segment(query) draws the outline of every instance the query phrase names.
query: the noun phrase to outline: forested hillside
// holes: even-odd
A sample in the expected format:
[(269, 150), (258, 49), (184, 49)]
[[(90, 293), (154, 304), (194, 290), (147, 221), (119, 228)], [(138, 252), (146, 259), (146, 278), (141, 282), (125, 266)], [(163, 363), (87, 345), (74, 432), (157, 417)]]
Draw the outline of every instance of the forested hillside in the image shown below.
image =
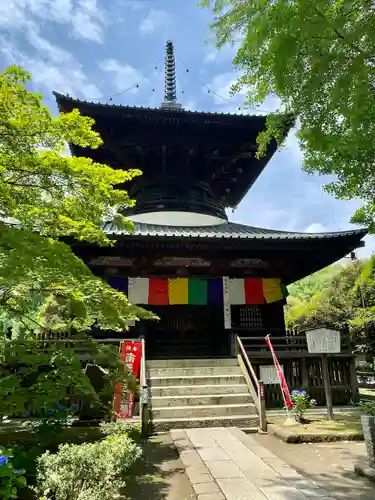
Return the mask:
[(356, 346), (359, 351), (375, 351), (375, 256), (368, 260), (360, 260), (332, 265), (290, 286), (289, 291), (288, 304), (285, 309), (286, 324), (289, 331), (297, 331), (301, 329), (323, 326), (344, 329), (348, 329)]

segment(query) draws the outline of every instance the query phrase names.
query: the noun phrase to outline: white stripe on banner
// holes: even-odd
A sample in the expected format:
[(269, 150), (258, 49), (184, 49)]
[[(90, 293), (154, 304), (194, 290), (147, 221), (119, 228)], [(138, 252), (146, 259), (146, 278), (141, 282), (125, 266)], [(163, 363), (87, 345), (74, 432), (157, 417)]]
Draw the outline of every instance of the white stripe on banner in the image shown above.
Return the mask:
[(229, 278), (227, 277), (223, 277), (222, 281), (223, 285), (223, 300), (224, 322), (224, 328), (227, 329), (231, 329), (231, 315), (230, 294), (230, 285)]
[(148, 304), (148, 293), (149, 289), (148, 278), (129, 278), (128, 297), (129, 301), (133, 304)]
[(230, 279), (230, 301), (231, 305), (242, 305), (246, 304), (245, 295), (244, 279)]

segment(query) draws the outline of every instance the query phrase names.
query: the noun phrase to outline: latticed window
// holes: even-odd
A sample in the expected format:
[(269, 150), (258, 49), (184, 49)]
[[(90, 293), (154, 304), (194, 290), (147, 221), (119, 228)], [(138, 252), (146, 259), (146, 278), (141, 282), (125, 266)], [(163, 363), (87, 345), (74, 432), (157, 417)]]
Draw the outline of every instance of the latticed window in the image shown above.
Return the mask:
[(263, 327), (263, 320), (261, 310), (259, 306), (255, 305), (248, 305), (239, 307), (239, 327)]

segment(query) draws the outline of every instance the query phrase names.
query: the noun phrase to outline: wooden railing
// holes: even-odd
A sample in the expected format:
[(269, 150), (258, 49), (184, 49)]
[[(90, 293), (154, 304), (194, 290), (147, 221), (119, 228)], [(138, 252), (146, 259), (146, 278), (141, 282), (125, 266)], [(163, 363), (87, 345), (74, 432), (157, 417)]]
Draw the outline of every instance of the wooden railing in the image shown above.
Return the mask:
[[(301, 333), (293, 335), (276, 336), (272, 335), (272, 343), (275, 350), (278, 355), (285, 358), (302, 356), (304, 357), (313, 356), (308, 353), (306, 334), (302, 331)], [(271, 358), (271, 353), (265, 341), (265, 336), (249, 336), (241, 335), (241, 340), (245, 350), (253, 359), (266, 358)], [(341, 355), (349, 355), (352, 351), (349, 336), (346, 334), (341, 333)]]
[(240, 338), (237, 334), (236, 336), (236, 352), (238, 361), (245, 378), (249, 391), (252, 397), (258, 413), (260, 421), (260, 431), (267, 432), (267, 423), (265, 401), (265, 394), (263, 381), (258, 379)]
[(144, 337), (142, 337), (142, 352), (140, 372), (140, 412), (141, 428), (142, 436), (147, 437), (149, 434), (149, 405), (148, 400), (149, 398), (147, 381), (146, 364), (146, 345)]

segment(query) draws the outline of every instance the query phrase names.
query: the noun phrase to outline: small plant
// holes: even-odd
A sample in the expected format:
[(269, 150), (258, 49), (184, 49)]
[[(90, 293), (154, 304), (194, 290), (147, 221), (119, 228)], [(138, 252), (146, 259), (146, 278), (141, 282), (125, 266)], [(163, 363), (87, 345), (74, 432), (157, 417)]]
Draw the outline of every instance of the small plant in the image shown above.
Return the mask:
[(372, 402), (368, 401), (366, 402), (361, 402), (359, 405), (359, 406), (365, 415), (371, 416), (375, 416), (375, 402)]
[(103, 441), (78, 445), (72, 444), (60, 445), (57, 453), (53, 454), (47, 451), (37, 459), (37, 483), (35, 489), (39, 499), (48, 500), (112, 500), (125, 485), (124, 477), (129, 468), (141, 455), (141, 449), (123, 432), (108, 435)]
[(11, 450), (5, 450), (0, 448), (0, 498), (3, 500), (7, 500), (14, 499), (18, 498), (18, 489), (26, 487), (26, 480), (24, 476), (25, 470), (20, 470), (14, 467), (12, 459), (13, 459), (13, 455)]
[(113, 421), (111, 422), (104, 422), (100, 423), (100, 427), (101, 431), (104, 435), (126, 435), (136, 442), (140, 440), (141, 436), (141, 425), (135, 426), (123, 421)]
[(306, 391), (302, 390), (293, 390), (291, 394), (291, 398), (293, 403), (293, 409), (295, 416), (296, 420), (301, 423), (301, 422), (305, 421), (304, 416), (306, 411), (316, 405), (316, 401), (309, 396)]

